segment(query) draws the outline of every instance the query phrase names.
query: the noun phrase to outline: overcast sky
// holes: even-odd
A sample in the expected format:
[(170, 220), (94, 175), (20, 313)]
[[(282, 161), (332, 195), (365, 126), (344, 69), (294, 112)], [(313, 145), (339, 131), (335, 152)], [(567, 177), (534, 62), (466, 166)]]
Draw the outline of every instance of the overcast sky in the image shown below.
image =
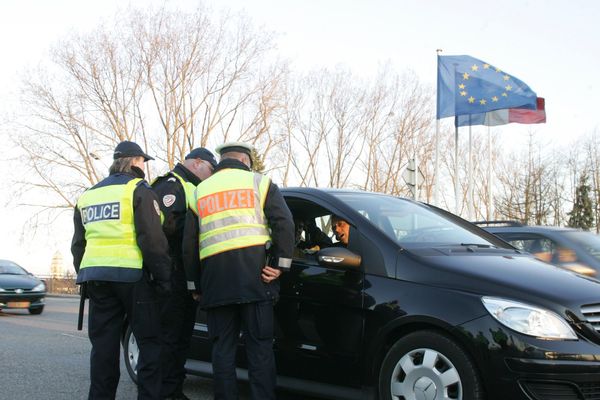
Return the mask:
[[(589, 134), (599, 126), (600, 116), (596, 92), (600, 89), (600, 36), (597, 25), (600, 14), (600, 1), (520, 0), (480, 1), (360, 0), (214, 0), (204, 2), (215, 9), (226, 7), (234, 11), (243, 10), (256, 24), (276, 33), (279, 50), (296, 71), (343, 65), (359, 76), (374, 77), (379, 65), (389, 61), (399, 73), (408, 70), (414, 71), (422, 81), (434, 87), (436, 78), (436, 49), (442, 49), (445, 55), (467, 54), (494, 65), (524, 81), (541, 97), (546, 97), (547, 124), (531, 126), (513, 124), (493, 129), (493, 133), (502, 137), (504, 146), (524, 145), (528, 130), (534, 129), (551, 145), (566, 146), (579, 136)], [(1, 0), (0, 5), (0, 106), (4, 111), (14, 108), (20, 71), (45, 59), (49, 47), (71, 31), (88, 30), (126, 5), (126, 1), (108, 0), (96, 1), (74, 0)], [(5, 206), (0, 213), (3, 223), (0, 232), (5, 239), (0, 244), (0, 258), (11, 258), (36, 272), (48, 270), (52, 253), (59, 249), (70, 263), (69, 236), (59, 235), (32, 243), (20, 235), (27, 209), (13, 207), (10, 186), (0, 197)], [(0, 159), (3, 179), (0, 183), (6, 187), (9, 183), (10, 172), (16, 169), (4, 144)], [(192, 10), (198, 5), (196, 1), (165, 1), (171, 7)], [(130, 1), (133, 6), (162, 5), (162, 1)]]

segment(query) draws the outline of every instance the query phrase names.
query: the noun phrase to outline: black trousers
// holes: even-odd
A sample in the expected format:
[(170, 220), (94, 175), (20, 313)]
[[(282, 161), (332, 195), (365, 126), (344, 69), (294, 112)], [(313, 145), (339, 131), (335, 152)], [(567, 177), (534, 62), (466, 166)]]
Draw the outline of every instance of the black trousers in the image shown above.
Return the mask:
[(196, 316), (197, 303), (192, 297), (187, 288), (187, 282), (183, 268), (172, 271), (172, 294), (164, 299), (161, 306), (161, 319), (162, 341), (161, 359), (162, 377), (161, 397), (169, 397), (181, 393), (184, 380), (186, 375), (185, 366)]
[(140, 352), (137, 367), (138, 385), (138, 399), (159, 399), (161, 382), (160, 360), (160, 323), (159, 304), (155, 292), (145, 278), (135, 283), (105, 282), (88, 282), (89, 307), (88, 332), (92, 347), (90, 362), (90, 374), (91, 382), (88, 399), (114, 399), (120, 377), (119, 362), (121, 340), (125, 316), (129, 319)]
[(212, 340), (212, 361), (214, 376), (214, 400), (238, 400), (238, 394), (235, 367), (236, 351), (240, 330), (243, 332), (243, 341), (246, 349), (250, 386), (250, 399), (255, 400), (275, 400), (276, 371), (273, 350), (273, 305), (271, 301), (264, 302), (228, 305), (207, 309), (209, 335)]

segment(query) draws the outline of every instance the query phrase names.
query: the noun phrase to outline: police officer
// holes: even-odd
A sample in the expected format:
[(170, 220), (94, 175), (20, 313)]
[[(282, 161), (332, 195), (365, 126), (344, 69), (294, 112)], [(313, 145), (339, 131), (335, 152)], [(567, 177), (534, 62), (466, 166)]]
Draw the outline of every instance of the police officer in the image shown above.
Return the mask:
[(83, 193), (77, 203), (74, 215), (74, 235), (71, 248), (77, 273), (77, 284), (86, 284), (89, 298), (88, 334), (92, 345), (90, 369), (91, 382), (89, 392), (89, 399), (114, 399), (119, 381), (119, 357), (124, 318), (128, 319), (140, 350), (137, 368), (138, 386), (138, 399), (159, 399), (161, 381), (160, 376), (160, 310), (157, 296), (169, 293), (171, 262), (168, 255), (168, 244), (161, 227), (158, 198), (144, 178), (144, 162), (152, 159), (135, 142), (125, 141), (117, 145), (114, 152), (114, 161), (110, 168), (108, 177)]
[[(195, 285), (201, 285), (201, 305), (207, 309), (209, 336), (213, 342), (212, 355), (215, 399), (238, 399), (235, 368), (236, 350), (240, 329), (243, 333), (247, 357), (250, 385), (250, 398), (256, 400), (275, 400), (275, 386), (276, 372), (272, 346), (274, 325), (273, 306), (279, 294), (279, 277), (282, 271), (290, 268), (294, 242), (294, 226), (292, 216), (277, 186), (266, 176), (251, 172), (252, 160), (252, 147), (238, 142), (221, 145), (217, 149), (221, 159), (212, 176), (201, 183), (196, 190), (196, 203), (193, 209), (197, 217), (187, 217), (184, 238), (184, 263)], [(269, 261), (267, 265), (267, 244), (271, 244)]]
[(173, 267), (172, 276), (172, 295), (166, 298), (162, 306), (161, 314), (162, 336), (162, 353), (161, 357), (162, 377), (161, 398), (174, 399), (189, 399), (182, 391), (183, 384), (185, 377), (185, 364), (195, 321), (197, 303), (188, 290), (182, 258), (182, 249), (181, 245), (188, 204), (193, 202), (194, 191), (198, 184), (210, 176), (217, 163), (213, 154), (205, 148), (196, 148), (188, 154), (183, 162), (176, 165), (173, 170), (155, 180), (152, 185), (159, 198), (160, 206), (164, 218), (163, 229), (169, 243), (169, 253), (171, 257)]

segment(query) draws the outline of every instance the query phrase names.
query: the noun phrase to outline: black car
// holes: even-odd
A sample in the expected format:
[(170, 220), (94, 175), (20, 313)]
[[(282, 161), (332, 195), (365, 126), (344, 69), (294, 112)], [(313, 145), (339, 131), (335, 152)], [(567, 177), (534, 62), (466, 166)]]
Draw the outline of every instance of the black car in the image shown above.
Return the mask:
[(594, 233), (566, 227), (540, 226), (528, 226), (510, 221), (493, 221), (489, 223), (483, 222), (475, 222), (484, 229), (496, 235), (518, 249), (531, 253), (537, 258), (577, 273), (598, 278), (600, 274), (600, 236)]
[[(308, 394), (344, 399), (490, 399), (507, 400), (600, 399), (600, 282), (552, 266), (515, 249), (491, 234), (449, 213), (435, 207), (386, 195), (356, 191), (306, 188), (290, 188), (282, 190), (298, 227), (297, 249), (291, 270), (281, 276), (281, 297), (276, 306), (275, 347), (279, 386)], [(186, 368), (190, 374), (210, 375), (212, 371), (205, 313), (199, 309), (192, 344)], [(348, 247), (332, 246), (330, 220), (333, 213), (351, 224)], [(137, 354), (135, 339), (129, 330), (123, 337), (128, 371), (134, 379)], [(243, 336), (238, 353), (239, 378), (247, 380)]]
[(44, 298), (46, 294), (46, 287), (44, 282), (34, 276), (14, 262), (6, 260), (0, 260), (0, 310), (11, 309), (26, 309), (32, 314), (42, 314), (44, 307)]

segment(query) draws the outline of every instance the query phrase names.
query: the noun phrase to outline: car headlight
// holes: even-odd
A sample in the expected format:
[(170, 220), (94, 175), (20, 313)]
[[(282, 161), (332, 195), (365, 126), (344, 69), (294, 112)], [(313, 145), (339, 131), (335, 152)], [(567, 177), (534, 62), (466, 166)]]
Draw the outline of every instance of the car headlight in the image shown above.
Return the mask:
[(499, 298), (487, 297), (482, 297), (482, 302), (489, 313), (497, 320), (504, 325), (518, 332), (539, 338), (556, 340), (565, 339), (578, 339), (575, 333), (565, 320), (555, 313), (551, 311), (514, 301)]
[(33, 292), (38, 292), (46, 290), (44, 289), (46, 288), (44, 283), (43, 282), (39, 284), (32, 289)]

